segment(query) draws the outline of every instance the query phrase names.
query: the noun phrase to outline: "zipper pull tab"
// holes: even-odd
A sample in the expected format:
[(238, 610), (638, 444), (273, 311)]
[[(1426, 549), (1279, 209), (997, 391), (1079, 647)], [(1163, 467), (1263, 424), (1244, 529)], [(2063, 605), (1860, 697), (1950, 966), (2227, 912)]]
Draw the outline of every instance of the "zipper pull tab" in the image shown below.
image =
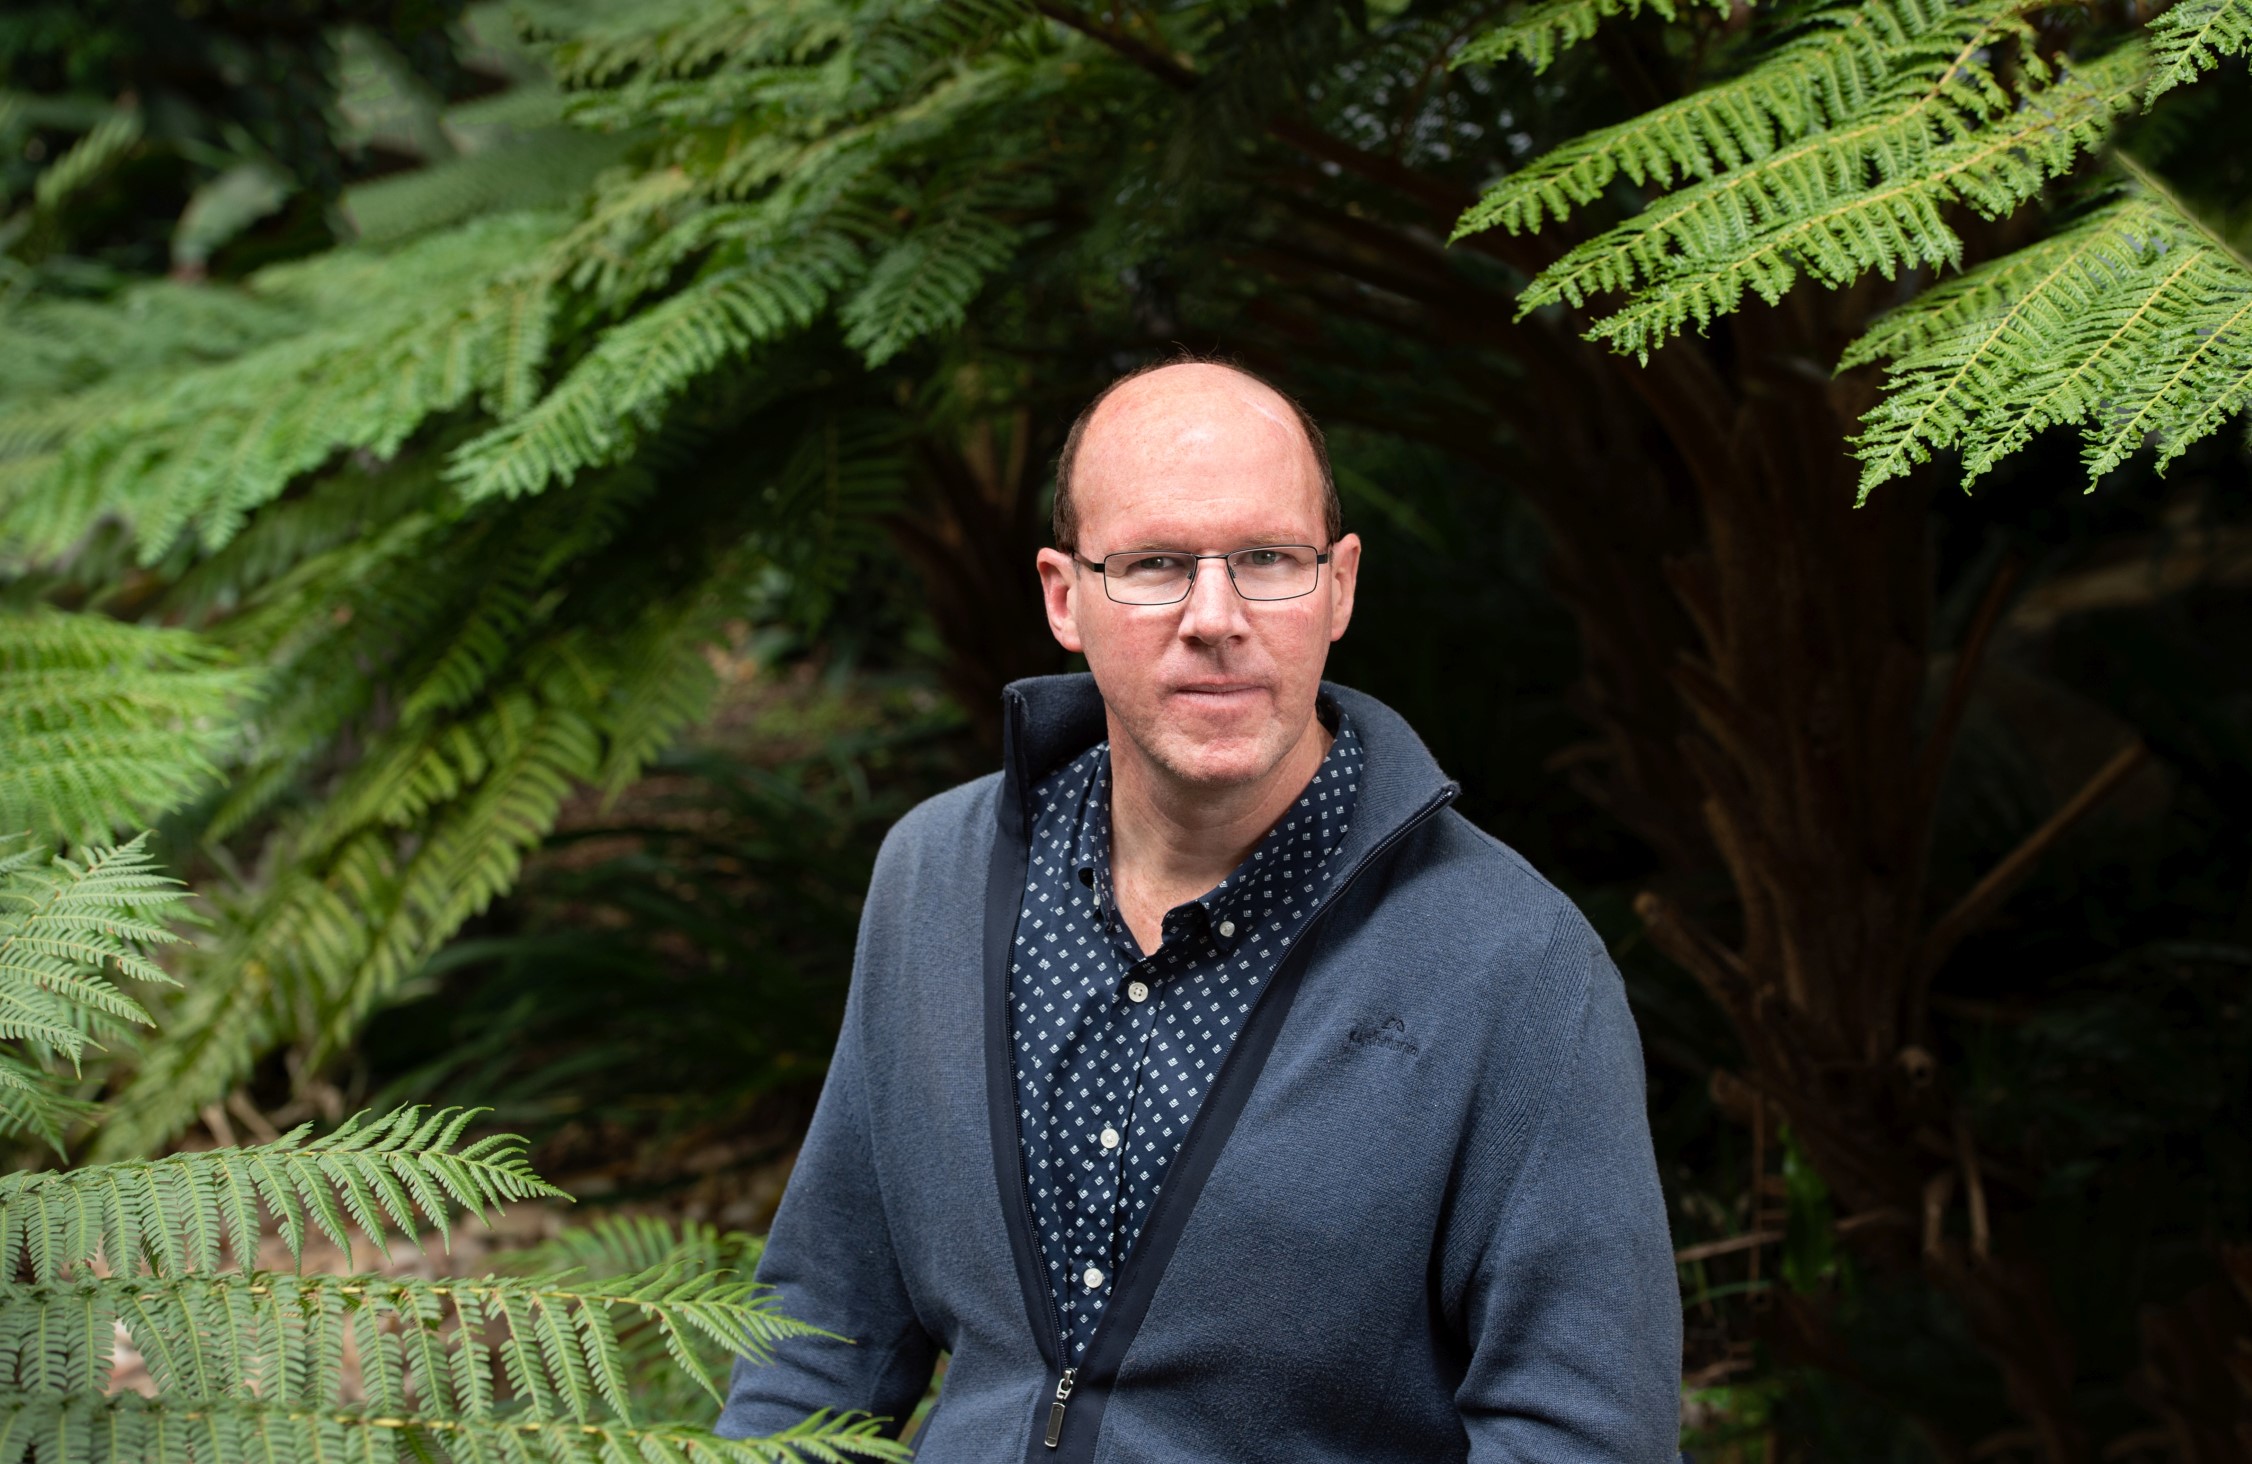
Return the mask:
[(1075, 1386), (1077, 1367), (1063, 1370), (1056, 1387), (1047, 1425), (1044, 1441), (1047, 1448), (1055, 1450), (1059, 1445), (1066, 1408)]

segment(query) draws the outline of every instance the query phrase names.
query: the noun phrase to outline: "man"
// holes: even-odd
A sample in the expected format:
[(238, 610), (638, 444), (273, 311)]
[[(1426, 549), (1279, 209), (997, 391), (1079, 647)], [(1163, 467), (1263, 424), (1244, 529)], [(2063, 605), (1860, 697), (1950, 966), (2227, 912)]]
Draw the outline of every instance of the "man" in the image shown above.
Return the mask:
[(789, 1314), (845, 1339), (793, 1338), (769, 1365), (738, 1364), (720, 1431), (736, 1438), (785, 1428), (821, 1408), (908, 1415), (943, 1349), (952, 1355), (940, 1400), (916, 1440), (924, 1464), (1012, 1461), (1657, 1463), (1675, 1458), (1681, 1324), (1669, 1240), (1646, 1124), (1639, 1045), (1616, 972), (1578, 910), (1515, 855), (1448, 808), (1456, 791), (1398, 715), (1319, 676), (1352, 614), (1360, 544), (1343, 526), (1318, 432), (1294, 403), (1246, 372), (1190, 361), (1117, 382), (1076, 424), (1059, 462), (1054, 539), (1037, 563), (1052, 631), (1093, 673), (1021, 681), (1006, 691), (1004, 771), (926, 801), (891, 831), (871, 883), (840, 1046), (759, 1270)]

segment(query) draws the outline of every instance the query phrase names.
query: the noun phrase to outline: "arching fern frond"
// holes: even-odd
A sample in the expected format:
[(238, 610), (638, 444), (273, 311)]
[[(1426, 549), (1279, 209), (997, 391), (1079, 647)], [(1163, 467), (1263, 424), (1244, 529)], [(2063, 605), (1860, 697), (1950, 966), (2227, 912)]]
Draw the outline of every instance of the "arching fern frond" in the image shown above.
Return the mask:
[(1862, 495), (1945, 447), (1960, 451), (1965, 486), (2050, 426), (2079, 425), (2091, 480), (2115, 467), (2147, 442), (2157, 442), (2159, 467), (2252, 404), (2252, 267), (2146, 179), (2075, 226), (1936, 288), (1885, 318), (1849, 350), (1844, 364), (1889, 360), (1886, 398), (1868, 415), (1856, 448), (1863, 460)]
[(97, 840), (177, 806), (215, 776), (214, 758), (230, 738), (225, 719), (253, 683), (248, 673), (229, 667), (218, 648), (188, 632), (126, 624), (95, 614), (67, 614), (41, 608), (29, 614), (0, 613), (0, 830), (31, 831), (46, 839)]
[(745, 1275), (752, 1274), (763, 1251), (764, 1237), (741, 1231), (722, 1231), (708, 1222), (649, 1214), (611, 1215), (565, 1229), (545, 1243), (514, 1258), (526, 1270), (576, 1269), (598, 1276), (620, 1276), (672, 1267), (695, 1274), (725, 1270)]
[[(259, 1054), (295, 1042), (315, 1060), (334, 1050), (467, 919), (506, 889), (576, 789), (621, 786), (707, 708), (716, 682), (699, 649), (741, 602), (716, 587), (740, 578), (740, 557), (718, 545), (687, 581), (602, 595), (599, 554), (647, 491), (646, 476), (616, 471), (588, 478), (571, 493), (488, 506), (472, 524), (437, 520), (361, 564), (362, 544), (332, 551), (368, 579), (343, 602), (352, 615), (331, 616), (338, 578), (322, 573), (254, 618), (304, 632), (281, 649), (276, 680), (291, 702), (270, 709), (278, 742), (240, 798), (267, 799), (311, 753), (290, 738), (330, 739), (370, 712), (364, 683), (327, 672), (339, 654), (398, 666), (402, 713), (369, 730), (355, 759), (307, 815), (290, 821), (271, 852), (271, 882), (243, 897), (218, 900), (219, 937), (190, 962), (189, 991), (169, 1009), (97, 1138), (97, 1156), (124, 1156), (161, 1142), (236, 1084)], [(233, 823), (256, 805), (229, 803), (220, 816)]]
[[(1604, 19), (1635, 16), (1647, 11), (1672, 22), (1679, 19), (1687, 7), (1672, 0), (1540, 0), (1509, 21), (1483, 34), (1460, 52), (1458, 63), (1496, 63), (1519, 56), (1531, 63), (1536, 72), (1545, 71), (1560, 52), (1591, 39)], [(1691, 5), (1703, 4), (1725, 16), (1728, 10), (1727, 0), (1691, 0)]]
[(2200, 73), (2215, 69), (2222, 58), (2252, 49), (2252, 0), (2181, 0), (2155, 17), (2150, 24), (2154, 71), (2145, 102), (2152, 102), (2169, 89), (2195, 80)]
[(33, 201), (40, 210), (50, 212), (106, 174), (139, 142), (144, 128), (137, 107), (121, 107), (105, 116), (38, 176), (33, 187)]
[(520, 214), (432, 237), (388, 256), (350, 253), (276, 269), (254, 279), (252, 289), (297, 302), (310, 328), (230, 360), (192, 369), (110, 379), (78, 408), (88, 419), (51, 458), (19, 481), (9, 503), (0, 506), (0, 530), (32, 556), (60, 556), (106, 515), (127, 524), (145, 562), (155, 562), (186, 534), (213, 550), (238, 533), (249, 513), (278, 496), (291, 481), (349, 448), (388, 458), (429, 416), (480, 398), (499, 411), (527, 403), (545, 352), (551, 281), (523, 260), (554, 234), (556, 221)]
[(231, 1271), (177, 1275), (78, 1276), (56, 1282), (0, 1284), (0, 1380), (58, 1394), (82, 1391), (105, 1374), (120, 1323), (164, 1394), (255, 1397), (310, 1407), (341, 1407), (353, 1401), (334, 1361), (355, 1345), (358, 1391), (377, 1409), (447, 1418), (509, 1413), (539, 1421), (637, 1417), (620, 1325), (647, 1328), (714, 1403), (721, 1387), (697, 1346), (763, 1363), (786, 1337), (830, 1335), (780, 1314), (771, 1289), (730, 1273), (693, 1273), (676, 1266), (605, 1278), (563, 1273), (524, 1277), (424, 1278)]
[(828, 229), (761, 248), (607, 332), (565, 378), (529, 411), (467, 443), (455, 456), (449, 470), (465, 500), (523, 496), (568, 480), (582, 469), (609, 465), (626, 456), (682, 390), (729, 358), (809, 323), (858, 262), (852, 239)]
[(49, 1077), (49, 1066), (59, 1059), (77, 1066), (87, 1044), (149, 1018), (138, 1002), (116, 984), (115, 977), (169, 985), (172, 978), (148, 957), (148, 949), (177, 940), (160, 918), (183, 898), (179, 884), (159, 872), (141, 837), (120, 848), (92, 851), (80, 860), (47, 857), (36, 845), (13, 849), (0, 840), (0, 1038), (16, 1046), (0, 1049), (0, 1135), (33, 1134), (59, 1150), (65, 1129), (88, 1108), (61, 1095)]
[(512, 1464), (840, 1464), (857, 1459), (905, 1461), (909, 1451), (882, 1436), (875, 1421), (819, 1414), (790, 1430), (760, 1438), (732, 1441), (686, 1425), (633, 1426), (618, 1422), (538, 1422), (503, 1416), (451, 1419), (388, 1414), (376, 1409), (313, 1409), (241, 1399), (143, 1398), (133, 1393), (55, 1395), (0, 1391), (0, 1456), (71, 1459), (86, 1464), (208, 1464), (213, 1457), (284, 1460), (423, 1461), (439, 1458)]
[[(607, 1216), (589, 1225), (567, 1227), (550, 1241), (506, 1259), (518, 1272), (569, 1271), (597, 1277), (623, 1278), (647, 1274), (752, 1276), (763, 1249), (763, 1238), (691, 1220), (675, 1224), (667, 1218), (644, 1214)], [(670, 1416), (686, 1416), (705, 1407), (712, 1383), (728, 1366), (731, 1351), (711, 1337), (663, 1332), (646, 1320), (628, 1316), (618, 1328), (619, 1364), (634, 1396), (647, 1398)]]
[[(1966, 50), (2010, 35), (2023, 0), (1967, 6), (1955, 0), (1872, 0), (1856, 6), (1818, 11), (1752, 68), (1610, 127), (1599, 128), (1557, 146), (1496, 182), (1456, 224), (1455, 239), (1499, 225), (1513, 233), (1533, 231), (1595, 201), (1622, 174), (1635, 184), (1670, 188), (1680, 181), (1708, 178), (1770, 156), (1777, 147), (1852, 119), (1889, 95), (1913, 105), (1923, 77), (1945, 73)], [(1944, 104), (1951, 96), (1943, 89), (1930, 100)]]
[(1589, 336), (1642, 356), (1691, 324), (1701, 327), (1738, 306), (1747, 291), (1774, 303), (1802, 274), (1836, 287), (1873, 270), (1890, 277), (1906, 266), (1954, 264), (1962, 246), (1939, 210), (1960, 202), (1991, 218), (2020, 205), (2104, 138), (2115, 116), (2132, 105), (2147, 64), (2141, 46), (2133, 44), (2012, 98), (1965, 51), (1960, 64), (1906, 108), (1887, 108), (1866, 121), (1819, 133), (1738, 169), (1682, 189), (1571, 252), (1541, 274), (1520, 298), (1523, 311), (1559, 301), (1582, 304), (1601, 293), (1627, 292), (1628, 304), (1597, 321)]
[(1013, 256), (1020, 230), (1003, 220), (1009, 213), (1040, 205), (1046, 193), (1037, 177), (986, 174), (977, 179), (944, 179), (932, 186), (924, 215), (876, 259), (859, 291), (839, 308), (848, 344), (861, 351), (870, 366), (881, 365), (918, 339), (959, 326), (969, 305), (989, 276)]
[(224, 1250), (239, 1260), (256, 1254), (262, 1203), (292, 1254), (300, 1256), (309, 1233), (319, 1233), (350, 1255), (356, 1233), (385, 1251), (392, 1230), (412, 1241), (425, 1225), (450, 1238), (450, 1215), (456, 1207), (478, 1217), (509, 1202), (559, 1194), (530, 1170), (521, 1139), (505, 1133), (462, 1142), (479, 1110), (410, 1107), (368, 1121), (355, 1117), (325, 1136), (308, 1138), (309, 1124), (263, 1146), (190, 1152), (63, 1171), (19, 1172), (0, 1177), (0, 1263), (12, 1272), (27, 1264), (34, 1279), (49, 1284), (79, 1273), (98, 1258), (116, 1275), (146, 1267), (164, 1277), (218, 1270)]

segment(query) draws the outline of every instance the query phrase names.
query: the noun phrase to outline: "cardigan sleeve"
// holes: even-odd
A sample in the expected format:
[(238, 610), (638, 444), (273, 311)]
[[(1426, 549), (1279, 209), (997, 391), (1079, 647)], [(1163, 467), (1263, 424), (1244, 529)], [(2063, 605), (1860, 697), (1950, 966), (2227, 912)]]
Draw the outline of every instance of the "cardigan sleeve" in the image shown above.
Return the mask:
[(821, 1410), (866, 1412), (889, 1418), (893, 1436), (915, 1407), (931, 1378), (937, 1347), (917, 1318), (898, 1262), (873, 1161), (864, 1091), (863, 985), (856, 977), (833, 1061), (808, 1132), (777, 1212), (758, 1271), (759, 1279), (775, 1288), (782, 1312), (849, 1341), (803, 1336), (784, 1340), (769, 1363), (737, 1358), (716, 1433), (735, 1440), (780, 1432)]
[(1494, 1125), (1522, 1136), (1471, 1162), (1450, 1252), (1469, 1359), (1457, 1400), (1475, 1464), (1669, 1464), (1678, 1459), (1682, 1321), (1669, 1229), (1649, 1132), (1640, 1044), (1620, 977), (1593, 932), (1574, 910), (1561, 919), (1548, 953), (1549, 977), (1581, 986), (1576, 1023), (1562, 1023), (1543, 1093), (1519, 1122)]

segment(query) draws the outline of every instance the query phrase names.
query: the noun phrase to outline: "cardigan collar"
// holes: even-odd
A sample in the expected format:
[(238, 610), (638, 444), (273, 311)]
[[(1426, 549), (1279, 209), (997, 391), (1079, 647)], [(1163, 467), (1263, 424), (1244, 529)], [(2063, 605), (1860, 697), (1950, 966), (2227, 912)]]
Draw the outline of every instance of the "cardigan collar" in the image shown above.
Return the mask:
[[(1040, 780), (1108, 735), (1103, 700), (1090, 673), (1023, 678), (1003, 690), (1003, 778), (997, 813), (1004, 836), (1020, 841), (1029, 837), (1026, 815), (1028, 793)], [(1363, 775), (1353, 824), (1336, 857), (1348, 868), (1437, 799), (1451, 799), (1458, 791), (1404, 718), (1374, 697), (1324, 680), (1318, 693), (1348, 715), (1363, 746)]]

